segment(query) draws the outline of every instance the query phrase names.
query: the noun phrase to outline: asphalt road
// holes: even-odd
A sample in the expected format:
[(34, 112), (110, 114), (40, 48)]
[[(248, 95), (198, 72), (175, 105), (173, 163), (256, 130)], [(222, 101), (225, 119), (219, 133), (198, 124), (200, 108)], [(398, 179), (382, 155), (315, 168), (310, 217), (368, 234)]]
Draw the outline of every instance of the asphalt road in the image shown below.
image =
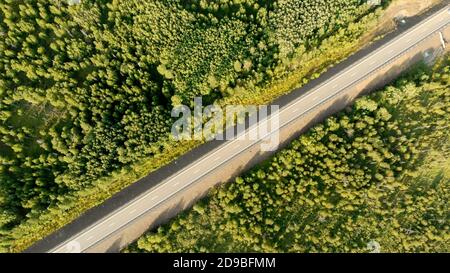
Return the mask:
[[(164, 202), (174, 195), (182, 191), (216, 168), (226, 163), (247, 148), (259, 144), (273, 132), (268, 131), (266, 135), (256, 140), (245, 140), (237, 139), (224, 142), (219, 146), (177, 172), (154, 187), (125, 204), (119, 207), (109, 214), (68, 238), (62, 243), (47, 251), (56, 253), (71, 252), (82, 252), (92, 246), (116, 232), (121, 228), (131, 223), (140, 216)], [(280, 128), (299, 118), (306, 113), (365, 77), (385, 64), (403, 53), (427, 37), (435, 33), (450, 23), (450, 5), (429, 17), (376, 50), (368, 54), (358, 62), (342, 71), (307, 93), (299, 97), (280, 109), (278, 117)], [(258, 128), (252, 125), (244, 134), (249, 134)], [(269, 119), (276, 117), (271, 115)]]

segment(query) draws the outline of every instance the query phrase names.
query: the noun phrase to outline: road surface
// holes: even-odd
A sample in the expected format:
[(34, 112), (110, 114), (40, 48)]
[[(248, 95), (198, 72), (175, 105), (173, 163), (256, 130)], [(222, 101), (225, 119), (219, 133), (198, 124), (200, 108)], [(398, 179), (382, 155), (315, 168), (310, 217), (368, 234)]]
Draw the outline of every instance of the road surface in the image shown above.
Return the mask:
[[(82, 252), (116, 232), (121, 228), (131, 223), (140, 216), (164, 202), (176, 194), (184, 190), (218, 167), (225, 164), (245, 149), (259, 144), (265, 137), (255, 140), (241, 140), (237, 139), (225, 142), (215, 149), (211, 151), (151, 189), (122, 206), (118, 208), (108, 215), (97, 221), (57, 246), (47, 251), (56, 253), (67, 252)], [(429, 36), (446, 27), (450, 22), (450, 4), (444, 9), (440, 10), (383, 46), (372, 52), (353, 65), (349, 67), (307, 93), (300, 96), (279, 110), (279, 126), (282, 127), (297, 119), (301, 118), (304, 114), (313, 109), (337, 94), (344, 91), (348, 87), (359, 81), (400, 55)], [(252, 126), (244, 133), (249, 134), (252, 130), (256, 130), (256, 126)], [(269, 116), (270, 120), (276, 116)], [(274, 132), (269, 131), (266, 136)]]

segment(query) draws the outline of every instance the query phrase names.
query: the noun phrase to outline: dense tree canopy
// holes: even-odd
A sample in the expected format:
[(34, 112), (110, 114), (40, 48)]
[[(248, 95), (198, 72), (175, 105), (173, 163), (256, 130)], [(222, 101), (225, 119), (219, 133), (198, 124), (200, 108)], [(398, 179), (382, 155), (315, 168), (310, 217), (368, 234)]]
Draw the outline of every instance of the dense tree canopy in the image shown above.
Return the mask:
[(450, 152), (448, 126), (450, 122), (450, 58), (449, 57), (431, 73), (423, 69), (398, 80), (396, 84), (372, 95), (359, 99), (352, 108), (330, 118), (315, 127), (265, 163), (238, 178), (234, 182), (215, 189), (208, 198), (195, 205), (191, 210), (179, 216), (171, 222), (145, 235), (127, 250), (142, 252), (359, 252), (375, 251), (400, 252), (449, 252), (449, 191), (450, 181), (449, 156)]
[(4, 235), (0, 244), (9, 246), (9, 231), (28, 220), (36, 221), (42, 213), (56, 207), (63, 212), (68, 206), (64, 197), (97, 184), (99, 179), (121, 170), (143, 158), (150, 158), (165, 151), (172, 121), (169, 113), (173, 105), (190, 104), (194, 96), (202, 95), (206, 104), (246, 92), (242, 86), (263, 88), (292, 69), (285, 64), (298, 52), (316, 48), (327, 37), (374, 11), (362, 0), (281, 0), (277, 1), (255, 0), (160, 0), (156, 1), (134, 0), (87, 0), (77, 1), (55, 0), (2, 0), (0, 5), (0, 231)]

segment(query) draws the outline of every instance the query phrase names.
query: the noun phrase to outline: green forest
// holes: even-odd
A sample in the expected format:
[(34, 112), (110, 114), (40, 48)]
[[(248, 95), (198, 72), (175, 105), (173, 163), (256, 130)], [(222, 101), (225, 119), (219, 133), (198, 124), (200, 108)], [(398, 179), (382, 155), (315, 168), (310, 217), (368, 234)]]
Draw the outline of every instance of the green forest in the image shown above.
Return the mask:
[(267, 102), (316, 77), (330, 66), (360, 48), (377, 23), (389, 1), (384, 1), (381, 7), (370, 6), (363, 0), (215, 0), (160, 0), (156, 1), (134, 0), (1, 0), (0, 8), (0, 251), (19, 251), (63, 225), (149, 172), (169, 162), (199, 143), (172, 143), (169, 137), (171, 122), (170, 111), (174, 105), (190, 104), (194, 96), (202, 95), (204, 103), (229, 103), (237, 101), (250, 104)]
[(239, 177), (232, 183), (215, 188), (208, 197), (177, 217), (169, 223), (149, 232), (128, 248), (127, 252), (450, 252), (449, 214), (450, 182), (450, 136), (448, 126), (450, 122), (450, 55), (431, 69), (424, 65), (419, 66), (382, 90), (358, 99), (353, 106), (327, 119), (294, 141), (286, 148), (264, 163)]

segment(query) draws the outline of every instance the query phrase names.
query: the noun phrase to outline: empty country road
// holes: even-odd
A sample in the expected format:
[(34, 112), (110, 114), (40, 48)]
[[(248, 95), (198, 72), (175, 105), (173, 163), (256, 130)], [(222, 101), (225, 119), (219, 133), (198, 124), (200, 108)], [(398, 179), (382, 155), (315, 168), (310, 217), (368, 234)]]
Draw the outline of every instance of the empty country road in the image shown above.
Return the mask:
[[(61, 243), (43, 251), (56, 253), (71, 252), (83, 252), (126, 226), (131, 224), (139, 217), (163, 203), (173, 196), (183, 191), (217, 168), (226, 164), (244, 150), (259, 144), (274, 132), (269, 131), (258, 139), (254, 140), (243, 140), (237, 139), (224, 142), (219, 146), (188, 165), (146, 192), (141, 194), (124, 205), (119, 207), (106, 216), (90, 225), (69, 238), (60, 239)], [(339, 72), (324, 83), (301, 95), (280, 109), (277, 116), (269, 116), (268, 120), (278, 118), (280, 127), (286, 126), (295, 120), (301, 119), (304, 114), (317, 107), (337, 94), (344, 91), (348, 87), (363, 79), (384, 65), (407, 51), (428, 37), (442, 30), (450, 24), (450, 4), (445, 9), (441, 9), (381, 47), (365, 56), (353, 65)], [(247, 129), (243, 134), (250, 134), (258, 129), (256, 125)]]

